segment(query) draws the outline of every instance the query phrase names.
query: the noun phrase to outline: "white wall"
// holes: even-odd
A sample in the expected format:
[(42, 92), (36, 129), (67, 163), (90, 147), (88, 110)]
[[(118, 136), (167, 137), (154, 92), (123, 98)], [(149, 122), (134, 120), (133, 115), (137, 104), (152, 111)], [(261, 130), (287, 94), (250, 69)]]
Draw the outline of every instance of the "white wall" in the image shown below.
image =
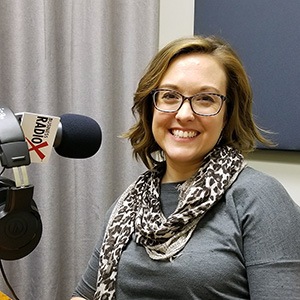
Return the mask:
[[(250, 166), (269, 174), (278, 179), (285, 187), (295, 201), (300, 205), (300, 151), (296, 152), (267, 150), (263, 151), (257, 151), (249, 156), (248, 161)], [(160, 0), (160, 47), (164, 46), (168, 42), (176, 38), (193, 35), (194, 17), (194, 0)]]
[(160, 0), (160, 15), (159, 38), (159, 44), (160, 48), (169, 42), (179, 37), (188, 36), (193, 34), (194, 22), (194, 0)]

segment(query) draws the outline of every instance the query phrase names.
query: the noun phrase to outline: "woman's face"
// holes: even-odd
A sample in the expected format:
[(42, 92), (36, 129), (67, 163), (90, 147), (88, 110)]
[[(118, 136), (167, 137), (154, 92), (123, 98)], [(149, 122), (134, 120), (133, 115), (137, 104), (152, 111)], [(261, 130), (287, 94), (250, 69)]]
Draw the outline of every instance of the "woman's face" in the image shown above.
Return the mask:
[[(220, 112), (214, 116), (199, 116), (192, 111), (189, 101), (185, 101), (178, 112), (170, 113), (166, 113), (154, 109), (152, 125), (152, 129), (154, 137), (159, 146), (163, 149), (166, 158), (167, 166), (167, 172), (171, 170), (190, 176), (198, 169), (205, 155), (213, 149), (219, 138), (225, 123), (226, 102), (223, 106)], [(167, 70), (162, 79), (158, 88), (166, 88), (174, 90), (186, 96), (190, 96), (202, 92), (212, 92), (224, 95), (226, 96), (226, 74), (221, 64), (211, 55), (199, 53), (182, 54), (173, 60)]]

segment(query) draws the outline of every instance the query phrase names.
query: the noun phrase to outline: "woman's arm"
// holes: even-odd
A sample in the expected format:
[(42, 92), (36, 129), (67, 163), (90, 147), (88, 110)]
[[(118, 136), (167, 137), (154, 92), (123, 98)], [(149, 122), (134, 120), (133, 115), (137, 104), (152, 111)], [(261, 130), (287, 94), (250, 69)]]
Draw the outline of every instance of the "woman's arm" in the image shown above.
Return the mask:
[(277, 181), (269, 177), (257, 173), (256, 176), (249, 177), (247, 182), (251, 183), (251, 188), (247, 187), (247, 183), (244, 182), (243, 186), (240, 190), (239, 198), (236, 202), (239, 216), (242, 228), (244, 243), (244, 255), (251, 298), (258, 300), (263, 299), (299, 299), (300, 291), (300, 236), (299, 232), (300, 224), (300, 208), (294, 203), (285, 190)]
[[(70, 299), (73, 300), (82, 299), (89, 300), (93, 299), (94, 294), (96, 289), (96, 285), (98, 273), (99, 263), (99, 257), (100, 253), (99, 249), (102, 242), (102, 237), (98, 242), (94, 249), (87, 266), (85, 271), (78, 283), (72, 298)], [(85, 297), (83, 298), (80, 297)]]
[[(102, 243), (105, 231), (105, 225), (101, 231), (100, 236), (92, 254), (89, 261), (85, 271), (81, 277), (76, 287), (75, 291), (71, 300), (83, 299), (88, 300), (93, 299), (96, 288), (98, 274), (99, 264), (99, 260), (100, 250)], [(113, 204), (106, 214), (104, 224), (107, 224), (109, 217), (114, 206)]]

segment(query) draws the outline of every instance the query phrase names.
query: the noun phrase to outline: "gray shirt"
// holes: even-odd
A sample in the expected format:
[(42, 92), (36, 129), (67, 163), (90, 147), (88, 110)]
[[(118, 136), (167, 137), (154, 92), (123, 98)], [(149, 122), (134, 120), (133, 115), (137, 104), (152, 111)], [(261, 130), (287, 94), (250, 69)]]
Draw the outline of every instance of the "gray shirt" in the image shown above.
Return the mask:
[[(241, 173), (233, 185), (229, 188), (224, 196), (200, 221), (190, 240), (177, 258), (171, 261), (155, 261), (149, 258), (143, 247), (131, 241), (122, 254), (119, 265), (116, 290), (116, 295), (118, 300), (180, 299), (184, 300), (199, 299), (209, 300), (220, 299), (254, 299), (287, 300), (300, 299), (300, 208), (291, 199), (283, 187), (275, 179), (253, 169), (247, 166)], [(99, 261), (99, 251), (102, 241), (101, 237), (90, 260), (87, 268), (76, 288), (74, 296), (80, 296), (86, 299), (93, 299), (96, 283)], [(161, 203), (163, 212), (167, 216), (175, 210), (178, 200), (178, 192), (175, 183), (161, 185)]]

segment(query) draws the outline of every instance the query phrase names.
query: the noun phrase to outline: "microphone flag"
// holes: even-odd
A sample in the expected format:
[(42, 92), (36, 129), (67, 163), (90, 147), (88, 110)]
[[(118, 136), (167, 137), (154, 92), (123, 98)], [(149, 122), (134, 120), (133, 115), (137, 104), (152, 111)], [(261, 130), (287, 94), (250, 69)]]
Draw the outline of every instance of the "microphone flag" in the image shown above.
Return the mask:
[(27, 112), (23, 112), (18, 114), (22, 116), (20, 123), (22, 129), (27, 143), (31, 161), (33, 163), (45, 163), (49, 160), (55, 139), (60, 121), (60, 117), (47, 115), (37, 114)]

